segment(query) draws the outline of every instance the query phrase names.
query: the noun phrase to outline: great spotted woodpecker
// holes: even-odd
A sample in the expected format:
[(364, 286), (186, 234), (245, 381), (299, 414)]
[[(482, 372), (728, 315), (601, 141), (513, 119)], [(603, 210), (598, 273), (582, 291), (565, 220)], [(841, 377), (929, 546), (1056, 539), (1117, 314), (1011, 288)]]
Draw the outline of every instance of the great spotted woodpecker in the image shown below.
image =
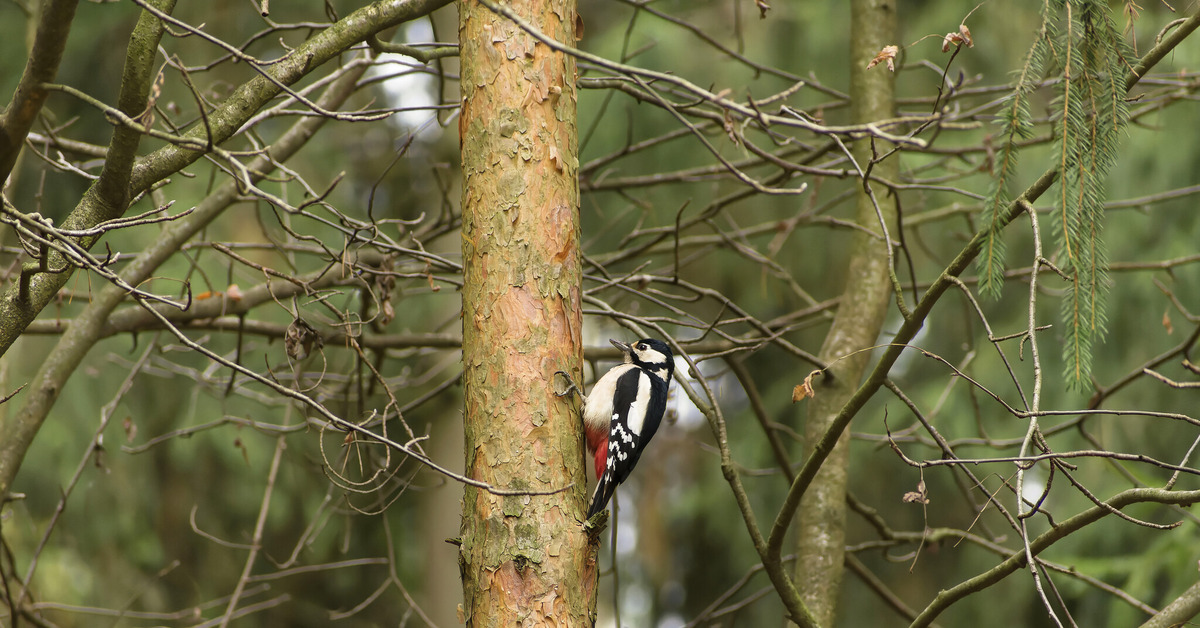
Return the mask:
[(617, 485), (625, 481), (633, 470), (646, 446), (657, 430), (665, 411), (674, 364), (671, 350), (666, 343), (655, 339), (641, 339), (630, 345), (613, 339), (609, 341), (624, 353), (623, 363), (611, 369), (597, 381), (583, 403), (582, 413), (588, 451), (593, 454), (596, 474), (598, 481), (588, 513), (588, 519), (605, 508)]

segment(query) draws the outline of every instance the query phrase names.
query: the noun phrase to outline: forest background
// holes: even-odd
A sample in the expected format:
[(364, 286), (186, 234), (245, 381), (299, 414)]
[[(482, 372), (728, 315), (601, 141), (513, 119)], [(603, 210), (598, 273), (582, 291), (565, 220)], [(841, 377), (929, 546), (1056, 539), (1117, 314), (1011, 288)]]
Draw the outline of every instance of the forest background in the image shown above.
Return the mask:
[[(578, 90), (519, 81), (506, 89), (572, 123), (577, 99), (577, 135), (542, 161), (577, 184), (582, 355), (587, 383), (616, 359), (607, 338), (672, 337), (680, 361), (667, 422), (618, 499), (617, 516), (588, 550), (599, 565), (599, 588), (584, 586), (600, 626), (781, 625), (803, 605), (820, 625), (1124, 626), (1189, 620), (1200, 608), (1196, 389), (1200, 374), (1190, 354), (1200, 334), (1197, 111), (1196, 3), (1068, 2), (649, 2), (588, 0), (558, 16), (578, 40)], [(57, 75), (47, 77), (20, 156), (7, 145), (0, 269), (5, 288), (0, 391), (0, 610), (4, 625), (454, 625), (479, 612), (463, 594), (464, 440), (463, 341), (464, 228), (458, 6), (444, 2), (206, 3), (9, 0), (0, 5), (0, 96), (21, 98), (26, 62), (38, 48), (39, 12), (69, 11)], [(491, 49), (518, 60), (548, 53), (536, 31), (498, 14)], [(582, 484), (549, 476), (528, 492), (496, 499), (583, 501)], [(520, 159), (536, 161), (522, 117), (494, 121)], [(258, 103), (241, 90), (275, 71), (295, 76)], [(834, 448), (805, 494), (813, 446), (827, 436)], [(525, 189), (499, 166), (478, 171), (517, 197)], [(20, 298), (44, 299), (34, 321), (19, 321)], [(548, 546), (516, 560), (520, 569), (552, 560)], [(160, 40), (141, 58), (126, 53), (156, 29)], [(204, 141), (225, 123), (228, 141)], [(39, 297), (53, 274), (68, 280)]]

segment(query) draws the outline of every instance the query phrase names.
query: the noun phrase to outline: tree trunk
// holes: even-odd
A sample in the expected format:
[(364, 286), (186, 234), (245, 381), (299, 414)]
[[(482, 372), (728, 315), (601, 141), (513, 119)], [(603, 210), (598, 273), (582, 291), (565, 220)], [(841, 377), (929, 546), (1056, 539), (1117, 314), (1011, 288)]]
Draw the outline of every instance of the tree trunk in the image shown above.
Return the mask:
[[(499, 489), (535, 492), (564, 491), (538, 495), (499, 495), (468, 485), (464, 495), (460, 562), (464, 591), (463, 618), (469, 626), (589, 625), (595, 612), (596, 549), (583, 530), (585, 487), (581, 424), (571, 404), (552, 395), (555, 370), (578, 373), (582, 361), (575, 68), (573, 58), (554, 52), (512, 22), (474, 1), (460, 2), (462, 86), (461, 148), (463, 177), (463, 339), (466, 475)], [(522, 1), (506, 5), (552, 39), (574, 46), (577, 10), (572, 0)]]
[[(839, 310), (820, 353), (821, 360), (832, 364), (821, 388), (810, 402), (805, 436), (809, 452), (829, 428), (840, 409), (858, 388), (871, 352), (862, 350), (876, 343), (892, 294), (888, 253), (876, 207), (869, 195), (860, 187), (857, 199), (857, 223), (873, 234), (856, 233)], [(844, 432), (801, 501), (796, 585), (820, 626), (833, 626), (842, 582), (845, 541), (845, 500), (848, 471), (848, 432)], [(896, 43), (896, 0), (853, 0), (851, 18), (851, 123), (862, 123), (891, 118), (894, 114), (894, 75), (881, 65), (866, 71), (867, 62), (886, 45)], [(872, 185), (892, 239), (896, 238), (895, 207), (879, 184)], [(867, 169), (873, 156), (872, 140), (865, 138), (855, 142), (853, 154), (860, 168)], [(872, 176), (894, 182), (898, 172), (896, 155), (872, 168)], [(891, 145), (878, 145), (878, 153), (884, 153)]]

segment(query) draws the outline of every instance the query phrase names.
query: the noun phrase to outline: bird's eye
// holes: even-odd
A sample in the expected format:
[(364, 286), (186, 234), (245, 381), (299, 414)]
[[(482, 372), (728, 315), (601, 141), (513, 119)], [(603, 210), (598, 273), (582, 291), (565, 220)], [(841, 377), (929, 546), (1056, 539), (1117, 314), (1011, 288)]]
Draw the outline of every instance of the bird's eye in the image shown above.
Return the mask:
[(646, 345), (641, 343), (640, 342), (637, 346), (637, 350), (643, 351), (647, 349)]

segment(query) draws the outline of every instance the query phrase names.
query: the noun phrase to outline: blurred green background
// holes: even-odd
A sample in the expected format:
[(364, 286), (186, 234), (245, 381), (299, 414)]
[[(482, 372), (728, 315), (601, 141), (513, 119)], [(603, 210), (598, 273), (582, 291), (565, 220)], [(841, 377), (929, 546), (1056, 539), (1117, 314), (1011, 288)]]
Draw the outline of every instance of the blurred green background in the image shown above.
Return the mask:
[[(306, 426), (298, 408), (258, 387), (227, 391), (228, 374), (158, 331), (116, 336), (99, 344), (67, 386), (26, 459), (14, 489), (25, 496), (2, 510), (7, 573), (23, 577), (102, 416), (133, 364), (150, 351), (103, 433), (102, 453), (90, 459), (36, 565), (32, 594), (57, 626), (195, 625), (219, 615), (243, 569), (279, 434), (254, 423), (289, 425), (261, 550), (241, 605), (268, 604), (236, 625), (454, 625), (461, 591), (452, 537), (457, 537), (462, 488), (408, 461), (375, 492), (361, 494), (332, 484), (325, 466), (364, 478), (383, 453)], [(805, 196), (734, 196), (745, 187), (728, 177), (703, 177), (661, 185), (609, 184), (627, 177), (713, 165), (713, 157), (688, 135), (590, 169), (593, 160), (679, 128), (670, 113), (584, 82), (579, 97), (585, 250), (615, 276), (635, 271), (670, 275), (675, 260), (670, 240), (626, 258), (613, 258), (650, 237), (623, 239), (637, 229), (672, 228), (677, 218), (712, 209), (712, 218), (685, 231), (679, 278), (719, 291), (763, 322), (809, 306), (789, 283), (715, 236), (723, 231), (774, 262), (819, 303), (842, 294), (855, 179), (811, 178)], [(609, 574), (601, 587), (600, 625), (611, 625), (615, 597), (623, 625), (675, 627), (689, 622), (749, 573), (733, 599), (753, 602), (701, 625), (780, 626), (781, 614), (723, 477), (709, 427), (677, 390), (671, 420), (619, 498), (619, 595)], [(1107, 341), (1095, 349), (1094, 378), (1104, 388), (1195, 333), (1199, 277), (1195, 261), (1158, 269), (1144, 265), (1197, 255), (1195, 197), (1200, 159), (1194, 140), (1200, 41), (1188, 40), (1146, 80), (1108, 189), (1113, 202), (1184, 189), (1175, 199), (1113, 206), (1106, 231), (1112, 271)], [(583, 1), (584, 50), (680, 76), (736, 99), (765, 97), (807, 80), (787, 103), (831, 124), (846, 124), (850, 17), (847, 3), (775, 2), (764, 20), (751, 3), (666, 1), (650, 4), (774, 72), (759, 72), (718, 51), (687, 29), (620, 2)], [(1039, 21), (1040, 2), (990, 2), (967, 18), (976, 45), (957, 54), (947, 76), (959, 90), (947, 106), (956, 112), (980, 108), (973, 128), (943, 130), (928, 153), (901, 153), (906, 254), (899, 277), (922, 285), (934, 278), (977, 229), (978, 195), (987, 193), (990, 174), (977, 147), (1000, 142), (989, 122), (1010, 75), (1022, 62)], [(433, 236), (421, 245), (449, 259), (459, 258), (456, 118), (450, 110), (369, 123), (332, 122), (289, 166), (321, 190), (343, 177), (327, 200), (351, 216), (420, 221)], [(912, 459), (940, 458), (902, 402), (881, 391), (853, 423), (851, 492), (899, 531), (955, 527), (1017, 549), (1016, 536), (992, 509), (978, 517), (963, 495), (980, 502), (1015, 473), (1011, 463), (976, 467), (984, 487), (963, 486), (946, 466), (920, 472), (901, 462), (884, 441), (884, 419)], [(1128, 509), (1133, 517), (1183, 526), (1157, 532), (1111, 517), (1068, 537), (1044, 555), (1159, 608), (1196, 579), (1198, 521), (1191, 512), (1147, 506)], [(1016, 455), (986, 444), (1022, 438), (1028, 426), (943, 365), (912, 351), (890, 375), (963, 456)], [(402, 405), (440, 391), (404, 414), (435, 459), (454, 470), (463, 466), (456, 350), (397, 347), (374, 355)], [(999, 561), (995, 553), (955, 540), (876, 547), (877, 529), (852, 512), (848, 537), (858, 559), (913, 609)], [(117, 94), (125, 44), (138, 12), (133, 4), (81, 2), (58, 80), (111, 103)], [(1042, 419), (1055, 450), (1108, 448), (1178, 464), (1198, 434), (1195, 424), (1163, 418), (1070, 415)], [(906, 0), (899, 3), (902, 52), (897, 77), (901, 113), (928, 113), (949, 55), (941, 53), (941, 34), (956, 30), (970, 9), (960, 3)], [(916, 341), (1016, 407), (1021, 398), (968, 300), (954, 292), (942, 299)], [(787, 487), (736, 378), (716, 359), (701, 366), (718, 390), (732, 450), (763, 526), (772, 519)], [(942, 626), (1051, 626), (1028, 574), (1018, 574), (944, 613)], [(771, 345), (743, 358), (768, 412), (785, 436), (803, 433), (804, 404), (791, 404), (791, 390), (813, 367)], [(453, 286), (409, 277), (395, 299), (397, 317), (383, 333), (459, 333), (458, 298)], [(26, 156), (5, 193), (19, 208), (60, 219), (74, 206), (88, 182)], [(1061, 378), (1058, 311), (1063, 282), (1044, 269), (1037, 319), (1056, 326), (1040, 335), (1044, 409), (1084, 409), (1092, 391), (1069, 390)], [(381, 390), (366, 390), (352, 351), (330, 346), (321, 394), (343, 417), (364, 419), (384, 402)], [(446, 81), (427, 75), (384, 81), (388, 66), (352, 103), (359, 107), (457, 101), (456, 60), (446, 59)], [(1145, 620), (1143, 611), (1076, 578), (1051, 576), (1078, 626), (1130, 626)], [(263, 277), (199, 247), (162, 268), (160, 278), (190, 277), (197, 291), (252, 285)], [(249, 200), (230, 210), (203, 235), (205, 240), (264, 244), (287, 238), (270, 206)], [(181, 3), (176, 15), (233, 43), (265, 28), (248, 2)], [(1145, 465), (1081, 459), (1075, 477), (1101, 499), (1136, 483), (1159, 487), (1170, 474)], [(10, 95), (23, 69), (28, 24), (20, 2), (0, 3), (0, 94)], [(1142, 377), (1106, 401), (1106, 408), (1193, 413), (1198, 396)], [(111, 128), (100, 113), (62, 94), (54, 94), (44, 124), (73, 139), (105, 144)], [(840, 626), (906, 626), (858, 577), (846, 574)], [(56, 338), (29, 334), (2, 359), (0, 389), (6, 394), (30, 379)], [(1000, 299), (980, 302), (996, 336), (1024, 330), (1029, 287), (1024, 277), (1011, 280)], [(193, 206), (222, 178), (211, 163), (199, 162), (167, 189), (176, 210)], [(396, 41), (456, 41), (456, 11), (451, 6), (395, 35)], [(281, 342), (251, 335), (240, 348), (243, 365), (288, 373)], [(252, 73), (244, 64), (223, 63), (200, 77), (203, 94), (217, 101)], [(1058, 522), (1092, 504), (1057, 476), (1045, 504)], [(1164, 3), (1147, 3), (1133, 29), (1141, 53), (1173, 15)], [(1027, 219), (1019, 218), (1005, 234), (1012, 267), (1028, 267), (1034, 253)], [(649, 316), (672, 314), (633, 293), (610, 289), (596, 294), (618, 309)], [(274, 3), (272, 21), (328, 22), (321, 3)], [(787, 331), (788, 341), (814, 354), (829, 324), (818, 314)], [(92, 286), (80, 273), (42, 318), (69, 317)], [(1053, 163), (1053, 148), (1038, 143), (1022, 152), (1022, 186)], [(164, 45), (192, 65), (214, 56), (211, 43), (167, 36)], [(268, 36), (249, 50), (267, 58), (309, 34), (303, 27)], [(152, 226), (106, 237), (114, 251), (136, 252), (158, 233)], [(1027, 346), (1002, 344), (1027, 396), (1033, 379)], [(263, 249), (249, 256), (266, 265), (297, 263), (297, 273), (321, 268), (320, 262)], [(196, 109), (190, 93), (173, 77), (161, 98), (185, 113)], [(584, 332), (589, 347), (624, 332), (596, 315)], [(192, 332), (224, 356), (239, 350), (234, 333)], [(712, 299), (679, 306), (702, 322), (730, 314)], [(287, 302), (255, 313), (255, 319), (285, 325), (292, 319)], [(707, 135), (732, 160), (749, 156), (718, 129)], [(926, 508), (900, 502), (923, 478), (931, 500)], [(309, 220), (306, 232), (340, 247), (339, 235)], [(349, 290), (332, 298), (343, 310), (367, 309)], [(263, 189), (299, 196), (295, 184), (271, 182)], [(1191, 376), (1173, 360), (1160, 370), (1179, 380)], [(666, 323), (680, 341), (696, 337), (698, 330)], [(305, 301), (305, 314), (330, 323), (320, 304)], [(285, 118), (258, 127), (266, 137), (291, 123)], [(4, 263), (14, 260), (15, 237), (6, 229)], [(358, 4), (333, 0), (326, 4), (342, 16)], [(786, 439), (794, 463), (801, 460), (799, 437)], [(1196, 476), (1184, 475), (1176, 488), (1197, 489)], [(168, 293), (179, 290), (162, 278), (151, 285)], [(1047, 89), (1035, 118), (1049, 116)], [(1046, 517), (1033, 518), (1032, 531), (1048, 529)], [(411, 132), (429, 123), (401, 156)], [(601, 73), (581, 63), (584, 80)], [(176, 430), (196, 431), (156, 442)]]

